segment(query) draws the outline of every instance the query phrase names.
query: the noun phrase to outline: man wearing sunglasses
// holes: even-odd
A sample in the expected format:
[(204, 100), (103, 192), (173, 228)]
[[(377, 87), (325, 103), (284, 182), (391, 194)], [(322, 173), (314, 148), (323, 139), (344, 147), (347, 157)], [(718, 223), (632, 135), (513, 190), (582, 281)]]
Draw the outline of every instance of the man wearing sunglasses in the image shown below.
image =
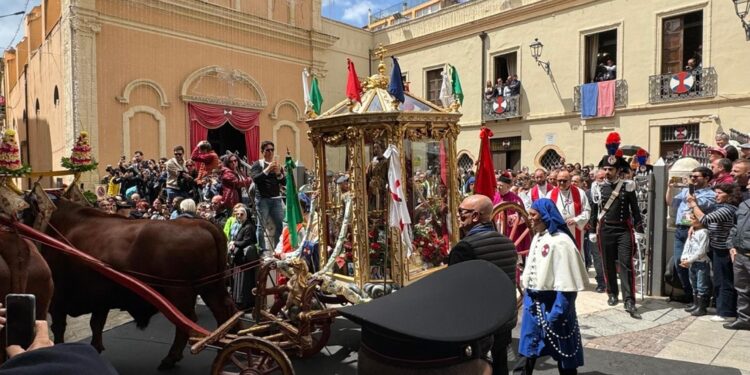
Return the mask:
[(563, 170), (558, 173), (556, 178), (557, 186), (547, 193), (546, 197), (553, 201), (566, 222), (569, 230), (573, 233), (576, 246), (580, 254), (583, 248), (583, 233), (584, 227), (588, 224), (590, 216), (591, 208), (585, 192), (576, 186), (572, 186), (572, 178), (570, 174), (567, 170)]
[(713, 210), (713, 206), (716, 204), (715, 193), (709, 186), (709, 182), (713, 177), (713, 173), (710, 168), (701, 166), (693, 169), (689, 177), (689, 185), (681, 190), (680, 193), (672, 197), (672, 190), (678, 184), (670, 182), (667, 188), (666, 195), (666, 202), (668, 206), (677, 206), (677, 210), (675, 218), (675, 228), (674, 252), (673, 256), (675, 269), (685, 294), (682, 298), (672, 298), (674, 301), (686, 303), (693, 303), (693, 291), (689, 279), (689, 269), (679, 266), (680, 261), (691, 223), (691, 215), (692, 211), (687, 199), (690, 196), (694, 196), (697, 204), (702, 212), (709, 212)]
[(183, 156), (185, 152), (183, 146), (177, 146), (173, 149), (174, 157), (165, 162), (165, 167), (167, 171), (166, 189), (167, 197), (167, 202), (171, 203), (176, 196), (187, 197), (187, 192), (182, 190), (179, 183), (180, 179), (191, 179), (189, 174), (185, 165), (185, 161)]
[[(457, 214), (462, 238), (453, 248), (449, 255), (449, 266), (465, 261), (477, 259), (485, 260), (494, 264), (506, 273), (510, 280), (515, 283), (515, 271), (517, 256), (515, 244), (509, 239), (498, 232), (492, 222), (492, 211), (493, 207), (491, 199), (481, 194), (476, 194), (467, 197), (460, 203)], [(507, 347), (511, 342), (511, 331), (516, 324), (516, 318), (499, 329), (495, 335), (495, 339), (492, 351), (493, 355), (493, 371), (497, 374), (507, 374)], [(516, 301), (508, 301), (510, 305)]]
[(284, 182), (284, 172), (282, 167), (274, 156), (275, 147), (273, 142), (265, 140), (261, 144), (261, 148), (262, 158), (254, 163), (251, 168), (251, 176), (255, 184), (255, 201), (257, 212), (257, 221), (256, 230), (259, 245), (263, 251), (268, 249), (266, 243), (264, 234), (269, 232), (265, 230), (265, 226), (269, 219), (273, 221), (274, 227), (273, 237), (270, 239), (271, 243), (271, 248), (275, 248), (275, 243), (280, 239), (283, 228), (284, 208), (281, 193), (281, 186)]

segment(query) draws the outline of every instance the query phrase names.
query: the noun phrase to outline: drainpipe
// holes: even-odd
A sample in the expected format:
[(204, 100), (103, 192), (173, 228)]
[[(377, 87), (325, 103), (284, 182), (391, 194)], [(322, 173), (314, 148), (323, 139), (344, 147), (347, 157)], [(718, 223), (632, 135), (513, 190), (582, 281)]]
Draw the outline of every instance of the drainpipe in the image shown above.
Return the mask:
[(484, 125), (484, 105), (483, 101), (484, 85), (484, 81), (486, 80), (487, 72), (486, 73), (487, 66), (486, 62), (487, 40), (488, 34), (484, 31), (479, 34), (481, 41), (481, 63), (480, 96), (480, 101), (479, 99), (480, 107), (480, 119), (481, 125)]

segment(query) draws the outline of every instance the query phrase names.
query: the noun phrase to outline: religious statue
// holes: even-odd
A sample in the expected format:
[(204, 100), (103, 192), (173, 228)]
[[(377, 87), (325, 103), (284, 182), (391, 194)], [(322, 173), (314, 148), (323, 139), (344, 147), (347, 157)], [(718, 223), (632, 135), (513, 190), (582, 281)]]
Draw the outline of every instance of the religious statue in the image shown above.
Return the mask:
[(384, 149), (382, 144), (376, 142), (371, 145), (372, 158), (367, 167), (366, 174), (368, 185), (368, 204), (371, 212), (374, 210), (379, 211), (384, 209), (384, 203), (385, 191), (388, 175), (388, 164), (383, 156)]

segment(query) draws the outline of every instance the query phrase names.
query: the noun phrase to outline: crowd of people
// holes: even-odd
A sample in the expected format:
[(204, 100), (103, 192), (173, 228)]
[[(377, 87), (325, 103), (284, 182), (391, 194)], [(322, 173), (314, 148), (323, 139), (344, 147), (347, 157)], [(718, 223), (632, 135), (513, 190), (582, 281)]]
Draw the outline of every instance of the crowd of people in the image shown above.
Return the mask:
[[(202, 219), (209, 220), (226, 234), (230, 265), (238, 266), (258, 259), (263, 251), (280, 250), (284, 216), (283, 190), (285, 182), (285, 174), (282, 166), (274, 155), (274, 144), (270, 141), (262, 141), (261, 146), (262, 158), (243, 168), (240, 164), (242, 160), (238, 154), (228, 153), (220, 157), (207, 141), (202, 141), (186, 156), (184, 146), (174, 146), (172, 158), (146, 159), (141, 151), (136, 151), (129, 162), (124, 155), (116, 166), (110, 165), (106, 167), (107, 174), (101, 182), (106, 188), (106, 194), (98, 198), (97, 205), (100, 210), (134, 219), (147, 220)], [(233, 297), (240, 308), (250, 308), (255, 300), (250, 296), (255, 273), (253, 268), (234, 277)]]

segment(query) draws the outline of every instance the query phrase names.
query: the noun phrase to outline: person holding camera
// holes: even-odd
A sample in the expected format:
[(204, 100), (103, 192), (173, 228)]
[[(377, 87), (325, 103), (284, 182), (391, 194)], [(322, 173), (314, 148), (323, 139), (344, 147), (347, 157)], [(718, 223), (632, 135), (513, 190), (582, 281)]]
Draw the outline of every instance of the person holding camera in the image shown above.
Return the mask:
[(236, 204), (241, 202), (242, 193), (241, 188), (248, 188), (252, 182), (252, 180), (239, 170), (239, 158), (236, 154), (231, 154), (225, 158), (221, 172), (221, 195), (224, 203), (224, 207), (229, 208), (233, 207)]
[[(7, 361), (0, 365), (0, 375), (40, 375), (44, 374), (69, 375), (118, 375), (116, 371), (109, 362), (101, 358), (99, 354), (91, 345), (82, 343), (66, 343), (55, 345), (49, 337), (48, 323), (44, 320), (36, 320), (35, 325), (35, 334), (31, 345), (25, 349), (17, 344), (6, 347)], [(6, 326), (6, 309), (2, 308), (0, 312), (0, 330)]]
[(691, 224), (692, 205), (689, 201), (694, 201), (694, 204), (698, 206), (702, 212), (711, 212), (716, 204), (716, 193), (709, 187), (709, 182), (713, 177), (713, 172), (707, 167), (702, 166), (693, 169), (690, 175), (690, 183), (687, 187), (682, 189), (680, 193), (672, 198), (672, 189), (678, 186), (673, 181), (668, 185), (666, 193), (666, 200), (667, 206), (677, 206), (677, 210), (675, 218), (675, 229), (674, 251), (673, 256), (675, 269), (683, 289), (685, 296), (678, 298), (671, 298), (675, 301), (685, 303), (692, 303), (694, 293), (689, 280), (689, 271), (679, 265), (682, 254)]
[(271, 241), (270, 248), (274, 248), (280, 237), (283, 229), (283, 224), (285, 209), (281, 194), (281, 187), (284, 183), (285, 176), (282, 166), (274, 155), (275, 147), (273, 142), (265, 140), (261, 144), (262, 158), (254, 163), (251, 168), (251, 175), (252, 179), (255, 183), (255, 206), (257, 210), (257, 236), (260, 247), (263, 251), (268, 250), (264, 236), (265, 224), (272, 219), (274, 226), (274, 232)]
[(167, 195), (167, 202), (173, 202), (174, 197), (178, 196), (181, 197), (187, 197), (187, 191), (183, 191), (183, 184), (180, 182), (192, 178), (188, 173), (183, 156), (185, 152), (183, 146), (177, 146), (173, 149), (174, 157), (165, 162), (165, 167), (167, 171), (166, 189)]
[(213, 170), (220, 168), (220, 159), (208, 141), (204, 140), (197, 144), (191, 155), (191, 160), (200, 163), (197, 178), (196, 176), (195, 181), (200, 187), (203, 184), (205, 177), (210, 175)]

